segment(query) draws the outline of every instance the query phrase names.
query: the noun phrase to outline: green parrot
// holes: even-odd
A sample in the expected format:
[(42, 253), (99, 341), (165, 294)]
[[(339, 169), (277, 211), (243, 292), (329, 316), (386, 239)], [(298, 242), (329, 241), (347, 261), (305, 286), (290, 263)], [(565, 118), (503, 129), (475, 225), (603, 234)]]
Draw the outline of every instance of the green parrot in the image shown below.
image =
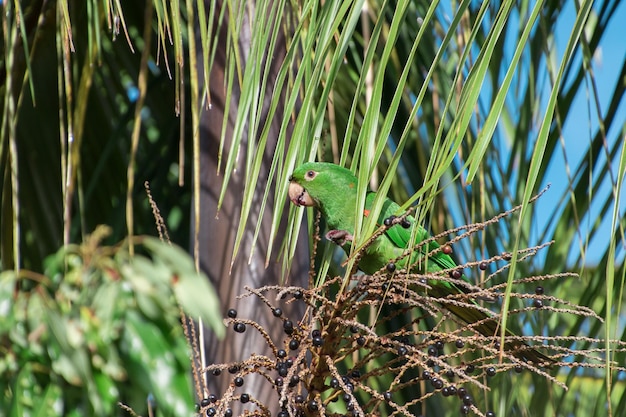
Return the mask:
[[(350, 170), (331, 163), (311, 162), (302, 165), (295, 170), (290, 178), (289, 195), (291, 202), (297, 206), (315, 207), (319, 209), (324, 217), (329, 229), (326, 238), (339, 245), (349, 254), (355, 226), (355, 207), (357, 203), (357, 178)], [(398, 258), (410, 248), (429, 238), (430, 234), (421, 225), (416, 225), (415, 238), (411, 243), (411, 228), (415, 219), (409, 215), (402, 219), (395, 217), (400, 211), (400, 206), (386, 197), (377, 223), (387, 227), (384, 233), (367, 247), (359, 260), (358, 268), (367, 274), (373, 274), (389, 265), (390, 261)], [(443, 270), (452, 270), (452, 278), (466, 278), (449, 255), (449, 251), (439, 250), (426, 260), (426, 254), (440, 247), (438, 243), (433, 240), (413, 253), (410, 260), (411, 272), (436, 274)], [(537, 365), (550, 366), (553, 360), (520, 341), (508, 341), (505, 347), (522, 360), (532, 362)], [(466, 305), (447, 303), (442, 300), (441, 305), (470, 325), (489, 318), (485, 312)], [(429, 295), (442, 299), (449, 296), (461, 293), (469, 293), (470, 289), (455, 285), (449, 281), (429, 280)], [(473, 328), (488, 337), (499, 336), (499, 328), (496, 320), (487, 320)], [(366, 196), (364, 215), (368, 216), (377, 193), (369, 191)], [(409, 260), (405, 257), (396, 262), (395, 267), (404, 268)], [(513, 336), (508, 330), (507, 334)]]

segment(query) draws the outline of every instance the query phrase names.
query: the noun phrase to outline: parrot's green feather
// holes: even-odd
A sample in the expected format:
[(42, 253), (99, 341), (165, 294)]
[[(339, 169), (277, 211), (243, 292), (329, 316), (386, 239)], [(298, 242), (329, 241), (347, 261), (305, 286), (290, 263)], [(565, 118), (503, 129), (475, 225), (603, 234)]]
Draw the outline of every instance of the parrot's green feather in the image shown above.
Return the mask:
[[(411, 248), (416, 248), (411, 257), (407, 257), (398, 263), (400, 267), (406, 267), (409, 258), (411, 270), (415, 268), (434, 273), (444, 270), (450, 270), (456, 268), (456, 264), (451, 257), (440, 250), (428, 258), (429, 253), (438, 249), (440, 245), (434, 240), (422, 245), (420, 243), (430, 238), (429, 232), (416, 222), (413, 216), (409, 215), (405, 217), (408, 227), (397, 224), (386, 229), (385, 234), (386, 239), (381, 240), (379, 247), (385, 255), (386, 262), (377, 265), (377, 270), (381, 269), (389, 261), (405, 253)], [(377, 221), (378, 225), (383, 225), (386, 219), (401, 214), (400, 206), (386, 197)], [(447, 282), (433, 280), (431, 284), (440, 286), (450, 289), (449, 293), (467, 292)], [(365, 208), (367, 213), (370, 209), (376, 196), (375, 192), (369, 192), (366, 198)], [(416, 233), (411, 243), (411, 234)], [(368, 256), (367, 252), (364, 256), (366, 263)], [(398, 255), (394, 257), (388, 255), (392, 253)]]
[[(329, 163), (305, 163), (295, 170), (290, 180), (290, 197), (296, 205), (314, 205), (320, 209), (330, 230), (345, 231), (350, 235), (354, 234), (358, 181), (352, 172), (342, 167)], [(360, 259), (358, 266), (366, 274), (373, 274), (386, 267), (389, 262), (397, 260), (396, 266), (400, 268), (409, 268), (412, 273), (427, 273), (442, 276), (444, 270), (452, 271), (458, 267), (452, 258), (441, 250), (437, 251), (439, 244), (433, 240), (424, 245), (419, 244), (430, 238), (428, 231), (418, 224), (413, 216), (408, 215), (405, 219), (409, 224), (396, 224), (386, 229), (385, 233), (366, 248)], [(498, 322), (482, 311), (469, 305), (460, 305), (444, 300), (447, 296), (470, 292), (466, 287), (455, 285), (448, 281), (430, 279), (428, 283), (430, 287), (429, 295), (436, 297), (444, 307), (470, 325), (480, 322), (473, 327), (485, 336), (497, 336), (499, 332)], [(549, 366), (551, 359), (518, 340), (507, 343), (506, 348), (522, 359)], [(391, 216), (402, 215), (400, 206), (386, 197), (376, 223), (381, 225)], [(368, 216), (376, 196), (376, 192), (369, 192), (366, 196), (364, 216)], [(349, 253), (351, 244), (342, 244), (344, 250)], [(403, 256), (408, 250), (413, 250), (410, 256)], [(506, 335), (514, 335), (508, 331)]]

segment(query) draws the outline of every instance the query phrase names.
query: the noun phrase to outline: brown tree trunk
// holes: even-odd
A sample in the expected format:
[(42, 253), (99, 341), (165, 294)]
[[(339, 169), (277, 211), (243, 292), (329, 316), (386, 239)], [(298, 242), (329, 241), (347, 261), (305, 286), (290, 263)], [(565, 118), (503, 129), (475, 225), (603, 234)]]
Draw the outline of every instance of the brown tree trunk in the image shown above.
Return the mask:
[[(240, 251), (231, 268), (232, 251), (239, 220), (243, 192), (246, 180), (244, 165), (248, 141), (256, 138), (243, 137), (237, 166), (231, 177), (225, 199), (217, 217), (217, 202), (224, 177), (217, 174), (217, 159), (224, 113), (225, 95), (226, 24), (229, 18), (225, 15), (218, 41), (219, 46), (210, 75), (211, 108), (203, 111), (201, 123), (201, 182), (200, 201), (201, 221), (199, 233), (199, 253), (201, 269), (206, 272), (218, 291), (224, 316), (229, 307), (237, 308), (239, 318), (254, 319), (271, 335), (276, 344), (284, 338), (282, 324), (259, 299), (251, 297), (239, 302), (234, 298), (243, 292), (246, 285), (254, 288), (281, 283), (280, 263), (272, 262), (265, 269), (265, 262), (274, 206), (287, 203), (282, 201), (274, 202), (270, 194), (253, 258), (248, 262), (255, 227), (274, 152), (275, 143), (268, 142), (259, 179), (255, 187), (255, 200)], [(257, 331), (249, 327), (245, 333), (239, 334), (228, 328), (225, 340), (218, 340), (210, 332), (205, 341), (208, 364), (233, 362), (248, 358), (252, 353), (272, 355), (264, 340)], [(301, 234), (299, 249), (294, 260), (288, 280), (290, 285), (306, 286), (308, 282), (308, 250), (306, 236)], [(275, 390), (265, 379), (246, 377), (244, 391), (269, 407), (272, 412), (277, 409)], [(263, 121), (265, 119), (273, 84), (285, 54), (285, 31), (281, 31), (275, 56), (271, 57), (272, 61), (271, 72), (265, 93)], [(219, 377), (207, 375), (207, 388), (219, 398), (234, 377), (225, 372)], [(229, 149), (232, 138), (233, 124), (238, 105), (240, 86), (236, 85), (233, 92), (227, 125), (225, 150)], [(250, 15), (244, 19), (242, 35), (238, 42), (245, 63), (252, 35), (248, 32)], [(279, 111), (272, 120), (270, 138), (277, 138), (282, 117)], [(298, 312), (285, 308), (285, 315), (297, 319)], [(272, 254), (277, 254), (281, 237), (285, 234), (280, 232)], [(222, 161), (223, 170), (227, 154)], [(202, 62), (202, 57), (198, 55), (198, 62)], [(194, 232), (192, 219), (192, 241)], [(244, 129), (244, 136), (249, 131)]]

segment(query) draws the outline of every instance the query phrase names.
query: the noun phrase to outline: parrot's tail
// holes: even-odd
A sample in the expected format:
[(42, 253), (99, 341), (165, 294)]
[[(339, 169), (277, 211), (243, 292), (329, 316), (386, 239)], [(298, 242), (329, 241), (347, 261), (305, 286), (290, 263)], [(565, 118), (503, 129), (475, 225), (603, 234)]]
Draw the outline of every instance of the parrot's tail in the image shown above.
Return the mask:
[[(491, 317), (484, 312), (476, 308), (473, 308), (468, 305), (459, 305), (455, 303), (451, 303), (441, 300), (440, 303), (448, 310), (470, 325), (470, 328), (474, 329), (487, 337), (499, 338), (501, 329), (496, 319)], [(531, 362), (536, 365), (550, 368), (555, 361), (549, 357), (537, 351), (519, 339), (510, 340), (505, 343), (505, 350), (510, 352), (518, 358), (524, 361)], [(515, 336), (515, 334), (506, 329), (507, 336)]]

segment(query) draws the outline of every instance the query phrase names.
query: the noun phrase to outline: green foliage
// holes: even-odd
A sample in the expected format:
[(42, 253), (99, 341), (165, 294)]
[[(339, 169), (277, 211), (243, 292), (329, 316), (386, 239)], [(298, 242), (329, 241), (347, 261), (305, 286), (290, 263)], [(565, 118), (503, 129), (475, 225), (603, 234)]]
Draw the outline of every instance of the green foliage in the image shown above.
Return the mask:
[[(459, 261), (470, 261), (555, 240), (531, 265), (513, 263), (509, 279), (515, 274), (579, 272), (581, 277), (551, 289), (553, 296), (594, 309), (606, 322), (592, 325), (583, 318), (547, 317), (531, 325), (534, 334), (573, 335), (606, 339), (607, 366), (612, 355), (607, 339), (623, 339), (624, 239), (626, 224), (623, 201), (626, 153), (622, 112), (626, 89), (626, 63), (614, 73), (610, 91), (598, 89), (602, 58), (614, 54), (604, 41), (623, 16), (624, 1), (612, 0), (561, 2), (503, 0), (499, 2), (352, 1), (255, 2), (255, 8), (239, 1), (173, 1), (99, 2), (95, 0), (60, 0), (49, 2), (4, 2), (0, 71), (2, 75), (2, 125), (0, 129), (0, 263), (17, 271), (2, 273), (10, 281), (0, 302), (39, 299), (40, 310), (53, 307), (42, 302), (63, 284), (18, 269), (42, 270), (43, 258), (66, 243), (79, 242), (100, 223), (112, 226), (111, 242), (154, 230), (142, 184), (149, 180), (174, 242), (187, 245), (191, 193), (189, 175), (193, 171), (196, 194), (201, 186), (198, 124), (209, 108), (225, 107), (219, 149), (221, 197), (227, 196), (233, 167), (241, 160), (247, 178), (235, 247), (242, 252), (246, 223), (257, 222), (254, 239), (283, 239), (283, 263), (290, 265), (304, 212), (290, 206), (287, 234), (277, 232), (284, 208), (265, 210), (268, 198), (285, 201), (288, 177), (302, 161), (316, 159), (340, 163), (358, 173), (362, 189), (372, 185), (396, 201), (416, 206), (416, 217), (434, 234), (466, 224), (480, 222), (521, 202), (525, 213), (454, 248)], [(624, 407), (617, 373), (562, 371), (571, 392), (558, 391), (543, 379), (524, 379), (524, 393), (508, 379), (493, 387), (497, 415), (617, 415)], [(41, 411), (66, 392), (67, 379), (90, 376), (56, 365), (58, 387), (41, 383), (52, 367), (25, 363), (23, 367), (8, 370), (16, 385), (9, 398), (38, 398)], [(6, 325), (25, 358), (52, 354), (31, 330)], [(211, 69), (224, 55), (222, 97), (201, 96), (213, 80)], [(535, 213), (526, 205), (529, 197), (557, 177), (565, 184), (553, 187)], [(336, 266), (332, 247), (321, 241), (321, 275)], [(262, 202), (254, 199), (260, 171), (266, 165), (272, 166)], [(174, 293), (200, 305), (199, 295), (182, 282)], [(144, 296), (139, 306), (156, 317), (160, 303)], [(366, 221), (356, 234), (361, 242), (367, 240), (375, 225)], [(82, 385), (101, 389), (105, 400), (107, 383), (96, 377)], [(105, 354), (113, 375), (123, 359)], [(57, 271), (74, 271), (70, 263), (59, 259)], [(438, 402), (436, 410), (449, 415), (458, 414)], [(581, 99), (588, 108), (585, 116), (575, 110)], [(205, 214), (196, 212), (191, 222), (199, 223)], [(15, 355), (7, 354), (6, 363), (17, 364)], [(57, 337), (50, 324), (45, 337)], [(268, 145), (275, 158), (266, 161)], [(277, 77), (269, 67), (277, 63)], [(156, 266), (145, 262), (145, 272)], [(596, 253), (590, 265), (588, 252)], [(250, 215), (258, 205), (260, 215)], [(163, 261), (158, 268), (173, 267)], [(485, 275), (475, 275), (478, 285)], [(623, 363), (623, 353), (613, 357)]]
[(140, 254), (130, 257), (126, 243), (112, 247), (99, 245), (109, 230), (102, 226), (81, 245), (69, 245), (47, 258), (45, 275), (23, 270), (17, 275), (12, 270), (0, 274), (0, 297), (3, 320), (0, 324), (0, 384), (3, 388), (0, 406), (10, 416), (41, 416), (74, 415), (109, 416), (119, 413), (118, 401), (140, 412), (146, 409), (146, 399), (152, 392), (163, 415), (189, 415), (193, 401), (191, 388), (190, 353), (181, 324), (180, 304), (196, 317), (201, 317), (219, 333), (223, 333), (217, 299), (205, 276), (196, 273), (191, 259), (181, 249), (161, 242), (154, 238), (138, 238)]

